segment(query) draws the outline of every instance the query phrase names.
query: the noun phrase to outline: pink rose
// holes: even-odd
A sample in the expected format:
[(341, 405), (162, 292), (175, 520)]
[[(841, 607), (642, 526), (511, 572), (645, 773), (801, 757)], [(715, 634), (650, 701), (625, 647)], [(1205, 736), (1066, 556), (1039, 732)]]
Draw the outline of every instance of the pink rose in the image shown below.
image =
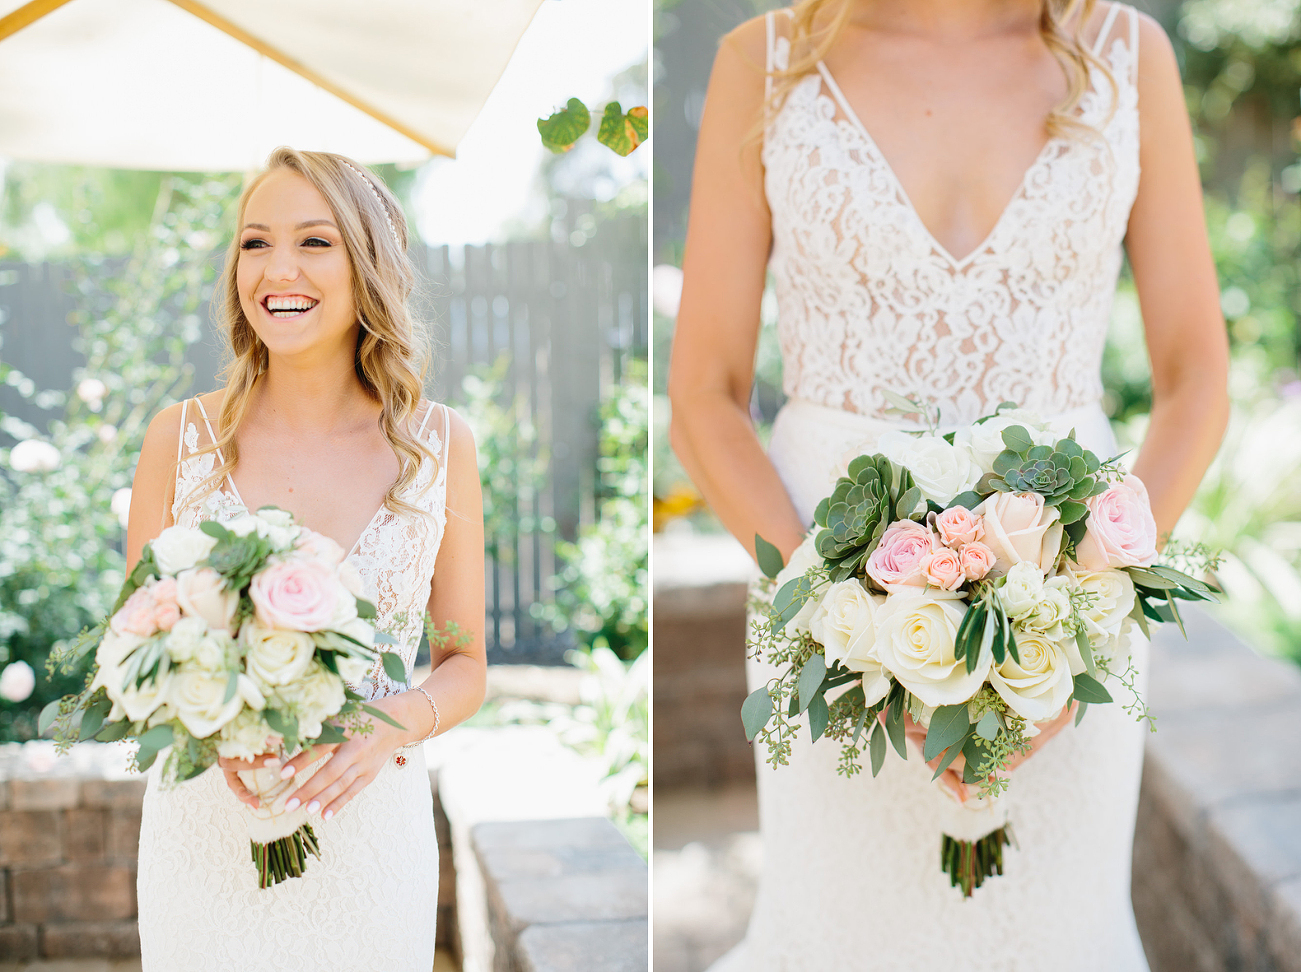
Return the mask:
[(936, 545), (938, 547), (925, 562), (925, 574), (928, 585), (950, 591), (955, 590), (963, 584), (966, 579), (958, 553), (948, 547)]
[(959, 553), (959, 558), (963, 573), (966, 579), (973, 581), (981, 579), (993, 569), (996, 563), (995, 553), (987, 546), (977, 540), (963, 545)]
[(332, 566), (336, 565), (344, 560), (345, 552), (339, 544), (331, 538), (311, 530), (304, 528), (301, 532), (295, 547), (296, 553), (309, 559), (318, 559)]
[(982, 516), (985, 534), (983, 542), (995, 554), (997, 571), (1004, 573), (1016, 564), (1025, 561), (1034, 562), (1045, 575), (1050, 572), (1060, 552), (1063, 532), (1057, 507), (1046, 507), (1042, 496), (1035, 493), (1008, 493), (996, 492), (990, 496), (974, 511)]
[(1082, 568), (1092, 571), (1129, 566), (1148, 566), (1156, 560), (1157, 529), (1145, 486), (1136, 476), (1128, 474), (1123, 482), (1113, 484), (1104, 492), (1087, 500), (1086, 504), (1089, 508), (1085, 537), (1077, 544), (1076, 561)]
[(254, 576), (249, 586), (249, 595), (255, 607), (255, 616), (264, 627), (311, 632), (325, 629), (333, 616), (341, 593), (332, 568), (318, 561), (291, 560), (273, 564)]
[(925, 562), (932, 554), (933, 535), (926, 526), (911, 520), (901, 520), (890, 525), (885, 531), (877, 547), (869, 557), (866, 566), (866, 573), (882, 586), (892, 585), (927, 586)]
[(130, 595), (124, 604), (111, 618), (110, 625), (118, 634), (132, 634), (141, 637), (147, 637), (157, 632), (154, 599), (148, 587), (140, 587)]
[(155, 623), (160, 630), (169, 631), (181, 615), (181, 610), (177, 602), (177, 585), (175, 579), (167, 576), (150, 587), (150, 592), (154, 602), (155, 612)]
[(983, 518), (960, 506), (954, 506), (936, 515), (935, 526), (942, 540), (946, 545), (956, 548), (982, 539), (984, 535), (984, 527)]
[(229, 631), (239, 602), (239, 592), (227, 590), (225, 580), (216, 570), (208, 567), (200, 567), (182, 571), (176, 578), (177, 595), (176, 600), (185, 614), (201, 618), (212, 629)]

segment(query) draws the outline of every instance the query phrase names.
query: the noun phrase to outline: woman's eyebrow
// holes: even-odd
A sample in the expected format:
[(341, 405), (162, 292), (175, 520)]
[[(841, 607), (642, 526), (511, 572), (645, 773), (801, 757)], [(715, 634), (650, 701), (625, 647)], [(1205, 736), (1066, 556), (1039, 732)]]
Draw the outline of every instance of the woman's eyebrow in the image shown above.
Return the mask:
[[(325, 219), (314, 219), (301, 222), (296, 225), (293, 229), (301, 229), (312, 226), (319, 225), (326, 225), (336, 229), (338, 228), (331, 220)], [(246, 223), (244, 229), (253, 229), (266, 232), (270, 232), (270, 227), (264, 224), (256, 223)]]

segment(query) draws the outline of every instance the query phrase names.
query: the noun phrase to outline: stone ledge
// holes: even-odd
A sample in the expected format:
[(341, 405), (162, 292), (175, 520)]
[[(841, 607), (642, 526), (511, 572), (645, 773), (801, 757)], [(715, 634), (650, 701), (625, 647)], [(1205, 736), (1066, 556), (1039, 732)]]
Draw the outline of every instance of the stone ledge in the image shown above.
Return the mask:
[(647, 967), (645, 955), (649, 926), (645, 919), (615, 922), (583, 922), (533, 926), (524, 930), (519, 937), (520, 972), (572, 972), (583, 969), (600, 970), (604, 972), (645, 972)]

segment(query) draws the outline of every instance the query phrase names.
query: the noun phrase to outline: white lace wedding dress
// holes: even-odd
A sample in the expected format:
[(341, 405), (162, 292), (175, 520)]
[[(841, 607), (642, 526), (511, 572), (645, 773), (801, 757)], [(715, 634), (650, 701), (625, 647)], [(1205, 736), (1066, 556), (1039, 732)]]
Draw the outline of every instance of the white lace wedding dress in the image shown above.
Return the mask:
[[(217, 766), (193, 780), (168, 788), (160, 785), (161, 756), (149, 773), (141, 826), (137, 888), (143, 972), (317, 972), (339, 969), (385, 972), (429, 972), (433, 964), (439, 863), (429, 780), (422, 750), (404, 750), (405, 766), (390, 760), (377, 777), (329, 821), (310, 818), (322, 851), (302, 876), (260, 891), (250, 853), (245, 807), (234, 798)], [(401, 518), (381, 506), (349, 554), (378, 610), (376, 625), (394, 634), (410, 678), (437, 556), (445, 525), (447, 408), (427, 404), (419, 429), (439, 462), (424, 460), (407, 498), (430, 516)], [(189, 458), (199, 447), (199, 429), (185, 418), (191, 402), (184, 405), (173, 521), (191, 527), (206, 519), (228, 520), (245, 509), (232, 480), (198, 504), (188, 496), (214, 468), (214, 454)], [(367, 684), (353, 687), (373, 698), (404, 691), (377, 666)], [(433, 430), (432, 414), (442, 413), (441, 434)], [(210, 442), (213, 431), (205, 412), (202, 416)]]
[[(1111, 87), (1098, 70), (1080, 105), (1081, 116), (1102, 138), (1050, 139), (984, 243), (957, 260), (928, 233), (892, 171), (823, 64), (798, 83), (766, 128), (764, 149), (787, 404), (777, 417), (768, 453), (806, 523), (852, 456), (868, 451), (890, 423), (880, 418), (884, 388), (939, 405), (946, 428), (968, 423), (1008, 399), (1040, 412), (1106, 459), (1115, 447), (1101, 407), (1100, 363), (1127, 222), (1138, 181), (1137, 20), (1132, 9), (1111, 7), (1097, 45), (1120, 90), (1113, 113)], [(1005, 804), (1021, 849), (1008, 849), (1005, 875), (992, 877), (966, 901), (940, 869), (941, 832), (960, 810), (930, 782), (931, 772), (915, 751), (906, 763), (890, 752), (879, 777), (836, 775), (838, 745), (797, 743), (788, 766), (772, 769), (757, 752), (763, 874), (746, 939), (714, 967), (717, 972), (825, 972), (832, 969), (907, 972), (934, 967), (966, 972), (1147, 972), (1130, 902), (1131, 851), (1145, 729), (1117, 704), (1091, 706), (1080, 726), (1064, 730), (1015, 772)], [(769, 65), (784, 66), (789, 47), (769, 14)], [(748, 673), (751, 689), (767, 681), (773, 670), (752, 660)], [(1134, 653), (1142, 687), (1147, 645), (1142, 641)]]

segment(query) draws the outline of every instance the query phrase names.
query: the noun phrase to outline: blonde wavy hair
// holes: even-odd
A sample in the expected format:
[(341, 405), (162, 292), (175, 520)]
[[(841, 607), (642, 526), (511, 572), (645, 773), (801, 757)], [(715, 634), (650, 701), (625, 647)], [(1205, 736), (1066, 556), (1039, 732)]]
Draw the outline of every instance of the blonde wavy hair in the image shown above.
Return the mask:
[[(1089, 85), (1089, 67), (1098, 67), (1111, 87), (1113, 111), (1118, 95), (1115, 79), (1106, 64), (1093, 53), (1083, 41), (1082, 32), (1096, 5), (1096, 0), (1041, 0), (1039, 27), (1043, 41), (1060, 65), (1068, 82), (1067, 97), (1052, 109), (1047, 118), (1047, 130), (1050, 137), (1073, 134), (1091, 139), (1099, 134), (1093, 127), (1079, 120), (1074, 111)], [(772, 117), (781, 107), (790, 90), (805, 76), (814, 70), (838, 40), (850, 18), (854, 0), (796, 0), (791, 7), (791, 56), (786, 70), (772, 70), (773, 88), (765, 106), (765, 117)]]
[(435, 459), (429, 447), (410, 432), (411, 420), (421, 399), (430, 353), (426, 328), (412, 316), (408, 303), (417, 279), (407, 252), (407, 223), (400, 204), (379, 177), (341, 155), (279, 147), (269, 157), (266, 168), (246, 185), (238, 203), (236, 228), (212, 302), (227, 342), (227, 360), (219, 376), (226, 386), (216, 440), (195, 453), (218, 452), (224, 459), (196, 489), (191, 502), (212, 492), (238, 464), (237, 433), (246, 416), (257, 381), (268, 367), (268, 351), (243, 312), (237, 285), (241, 225), (250, 195), (271, 172), (291, 170), (309, 181), (324, 197), (339, 229), (351, 265), (353, 294), (360, 325), (355, 355), (355, 372), (366, 393), (381, 405), (380, 428), (399, 459), (401, 473), (385, 495), (384, 506), (395, 513), (419, 513), (419, 509), (401, 498), (415, 478), (423, 457)]

